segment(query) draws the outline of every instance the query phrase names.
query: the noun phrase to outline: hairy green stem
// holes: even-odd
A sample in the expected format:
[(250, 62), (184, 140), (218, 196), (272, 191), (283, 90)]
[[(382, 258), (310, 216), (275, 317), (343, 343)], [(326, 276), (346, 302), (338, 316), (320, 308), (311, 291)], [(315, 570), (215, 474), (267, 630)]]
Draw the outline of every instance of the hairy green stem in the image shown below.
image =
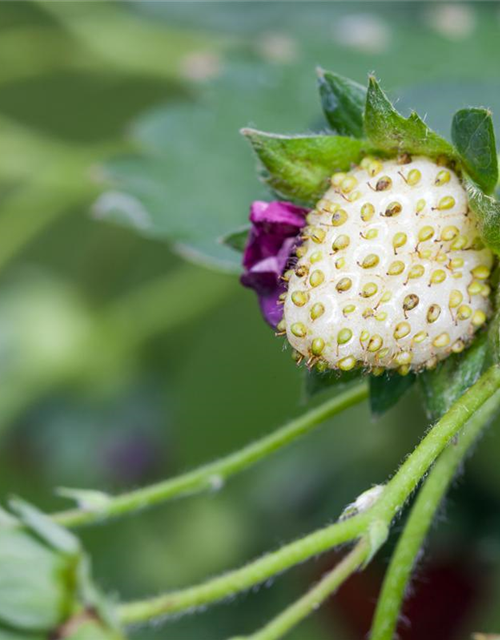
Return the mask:
[(435, 460), (472, 415), (500, 388), (500, 368), (495, 364), (452, 406), (404, 463), (386, 487), (378, 502), (369, 510), (350, 519), (336, 523), (289, 544), (239, 569), (227, 573), (196, 586), (145, 600), (121, 605), (117, 610), (123, 624), (143, 622), (177, 612), (184, 611), (222, 599), (259, 583), (311, 557), (342, 543), (387, 528), (403, 506), (409, 496)]
[(56, 514), (52, 517), (58, 523), (68, 527), (92, 523), (107, 518), (116, 517), (180, 497), (212, 489), (231, 476), (246, 469), (260, 460), (294, 441), (304, 435), (329, 418), (364, 400), (368, 394), (368, 388), (366, 382), (353, 387), (293, 420), (273, 433), (226, 457), (174, 478), (112, 498), (101, 510), (95, 511), (74, 510)]
[(118, 609), (120, 621), (124, 624), (143, 622), (172, 613), (190, 610), (196, 607), (225, 598), (261, 583), (281, 572), (335, 546), (354, 539), (359, 536), (360, 520), (356, 517), (329, 526), (289, 544), (274, 552), (269, 553), (241, 568), (211, 579), (205, 583), (150, 599), (121, 605)]
[(347, 578), (362, 567), (364, 563), (370, 555), (370, 546), (367, 538), (362, 538), (347, 555), (308, 592), (258, 631), (249, 636), (234, 638), (232, 640), (278, 640), (317, 609), (324, 601), (336, 591)]
[(419, 493), (399, 541), (386, 574), (374, 618), (371, 635), (371, 640), (391, 640), (394, 636), (401, 607), (410, 577), (416, 563), (419, 551), (426, 537), (435, 515), (462, 461), (480, 433), (498, 410), (500, 399), (498, 392), (468, 421), (459, 437), (457, 444), (450, 444), (437, 461)]
[(447, 445), (460, 431), (464, 425), (475, 413), (497, 390), (500, 386), (500, 369), (498, 365), (492, 365), (481, 377), (460, 399), (455, 402), (449, 410), (429, 432), (414, 451), (401, 466), (397, 473), (387, 485), (380, 499), (373, 509), (373, 514), (382, 520), (389, 522), (395, 517), (404, 505), (406, 500), (419, 483), (432, 464)]

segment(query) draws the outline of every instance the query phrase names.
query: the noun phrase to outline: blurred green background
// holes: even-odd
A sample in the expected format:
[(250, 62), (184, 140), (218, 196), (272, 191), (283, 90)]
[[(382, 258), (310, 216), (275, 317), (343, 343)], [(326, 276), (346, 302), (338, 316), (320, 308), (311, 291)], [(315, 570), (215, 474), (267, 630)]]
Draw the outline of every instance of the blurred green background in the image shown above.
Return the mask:
[[(446, 136), (452, 112), (468, 104), (490, 106), (500, 125), (500, 8), (497, 3), (324, 2), (73, 2), (0, 2), (0, 479), (3, 496), (18, 494), (49, 510), (69, 506), (54, 494), (54, 487), (98, 488), (112, 493), (163, 478), (240, 447), (305, 409), (301, 374), (261, 319), (253, 294), (237, 285), (238, 255), (221, 246), (219, 237), (246, 222), (250, 200), (269, 196), (255, 176), (255, 163), (237, 128), (247, 125), (287, 133), (324, 129), (313, 72), (317, 64), (362, 81), (374, 70), (403, 111), (413, 106)], [(365, 406), (331, 421), (315, 434), (234, 480), (223, 491), (167, 505), (139, 517), (80, 531), (101, 586), (119, 598), (134, 598), (188, 584), (229, 568), (337, 518), (345, 505), (374, 483), (383, 482), (418, 441), (427, 426), (417, 395), (409, 396), (380, 421), (372, 421)], [(405, 613), (412, 623), (401, 625), (401, 639), (468, 639), (472, 630), (500, 631), (500, 437), (493, 425), (468, 463), (465, 480), (458, 482), (429, 540)], [(305, 590), (334, 559), (326, 557), (298, 568), (258, 590), (209, 611), (131, 632), (132, 639), (217, 640), (252, 631)], [(291, 635), (292, 640), (356, 640), (365, 636), (399, 522), (389, 544), (366, 573), (355, 577), (326, 608)]]

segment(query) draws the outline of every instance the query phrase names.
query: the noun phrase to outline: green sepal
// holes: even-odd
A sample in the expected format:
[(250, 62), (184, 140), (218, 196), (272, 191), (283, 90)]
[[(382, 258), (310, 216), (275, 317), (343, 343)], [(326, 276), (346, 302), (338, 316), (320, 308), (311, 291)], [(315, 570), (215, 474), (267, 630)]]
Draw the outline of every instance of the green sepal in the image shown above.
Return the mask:
[(366, 88), (350, 79), (335, 73), (317, 68), (319, 90), (324, 113), (331, 128), (338, 134), (362, 139), (365, 135), (364, 130), (363, 115), (367, 92)]
[(316, 135), (306, 135), (290, 137), (262, 132), (252, 129), (243, 129), (242, 134), (248, 139), (264, 168), (263, 179), (273, 190), (283, 197), (313, 207), (328, 188), (330, 176), (336, 171), (348, 171), (353, 164), (357, 164), (368, 151), (366, 141), (340, 136)]
[(359, 381), (364, 375), (361, 370), (355, 370), (348, 372), (340, 372), (332, 370), (328, 370), (324, 372), (319, 372), (314, 368), (306, 371), (304, 379), (304, 394), (307, 400), (319, 393), (326, 391), (332, 391), (339, 392), (344, 390), (352, 384)]
[(370, 375), (370, 407), (372, 414), (376, 417), (380, 417), (395, 405), (410, 388), (414, 384), (416, 377), (414, 374), (410, 373), (404, 376), (396, 372), (392, 372), (386, 371), (383, 375), (379, 376)]
[(453, 146), (440, 136), (429, 128), (416, 112), (412, 112), (408, 118), (401, 115), (394, 107), (373, 76), (370, 75), (365, 109), (364, 122), (366, 135), (373, 146), (383, 151), (394, 153), (402, 152), (433, 157), (444, 155), (450, 158), (454, 158), (456, 154)]
[(483, 241), (495, 254), (500, 254), (500, 202), (494, 198), (485, 194), (465, 173), (463, 179), (466, 190), (468, 195), (469, 205), (476, 217), (480, 233)]
[(64, 487), (58, 487), (55, 491), (57, 495), (76, 502), (78, 508), (88, 511), (98, 512), (104, 508), (110, 501), (110, 495), (104, 492), (95, 490), (80, 489)]
[(247, 245), (251, 226), (247, 225), (244, 227), (229, 233), (223, 236), (220, 240), (221, 243), (241, 253), (243, 253)]
[(494, 128), (490, 110), (482, 108), (468, 108), (457, 111), (453, 118), (452, 125), (452, 140), (469, 175), (486, 193), (492, 193), (498, 181), (498, 164)]
[(460, 354), (450, 356), (438, 365), (434, 370), (422, 372), (418, 377), (427, 415), (430, 420), (435, 421), (444, 415), (456, 400), (460, 398), (478, 379), (485, 369), (488, 350), (487, 334), (483, 332), (466, 351)]
[(37, 509), (25, 501), (18, 498), (14, 498), (9, 501), (9, 505), (12, 511), (23, 525), (42, 539), (48, 545), (58, 552), (71, 556), (78, 556), (81, 552), (80, 544), (77, 538), (68, 531), (56, 524), (49, 518)]

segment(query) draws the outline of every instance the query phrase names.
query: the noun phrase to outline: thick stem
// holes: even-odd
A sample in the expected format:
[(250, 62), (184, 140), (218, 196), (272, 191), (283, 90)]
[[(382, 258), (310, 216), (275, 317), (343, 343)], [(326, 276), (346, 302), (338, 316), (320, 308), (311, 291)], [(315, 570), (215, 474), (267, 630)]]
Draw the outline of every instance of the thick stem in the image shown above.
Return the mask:
[(370, 546), (367, 539), (363, 538), (357, 544), (344, 558), (339, 564), (322, 578), (320, 582), (316, 585), (312, 589), (257, 632), (243, 638), (235, 638), (232, 640), (278, 640), (317, 609), (326, 599), (334, 593), (348, 577), (361, 568), (370, 554)]
[(403, 599), (420, 549), (423, 544), (436, 513), (461, 463), (477, 437), (497, 411), (500, 401), (500, 396), (496, 394), (469, 420), (460, 436), (457, 444), (450, 444), (445, 452), (440, 457), (431, 471), (416, 500), (392, 558), (386, 574), (374, 618), (371, 635), (372, 640), (391, 640), (394, 636)]
[(249, 588), (307, 559), (342, 543), (371, 533), (374, 529), (388, 527), (403, 506), (407, 499), (438, 456), (468, 420), (500, 387), (500, 368), (494, 364), (451, 408), (424, 439), (388, 484), (378, 502), (368, 511), (352, 518), (329, 526), (292, 543), (245, 566), (199, 585), (146, 600), (121, 605), (117, 610), (123, 624), (143, 622), (172, 613), (183, 611), (219, 600)]
[(493, 365), (481, 377), (460, 399), (455, 402), (449, 410), (430, 431), (415, 450), (400, 467), (397, 473), (387, 485), (380, 499), (372, 510), (373, 515), (382, 520), (389, 522), (395, 517), (402, 508), (406, 500), (416, 487), (432, 464), (447, 445), (460, 431), (464, 425), (475, 413), (497, 390), (500, 386), (500, 369), (498, 365)]
[(56, 514), (52, 517), (58, 523), (68, 527), (92, 523), (107, 518), (116, 517), (180, 497), (212, 489), (231, 476), (244, 470), (265, 457), (293, 442), (298, 438), (306, 434), (329, 418), (364, 400), (368, 394), (368, 386), (363, 383), (353, 387), (297, 418), (271, 434), (226, 457), (174, 478), (112, 498), (100, 511), (73, 510)]

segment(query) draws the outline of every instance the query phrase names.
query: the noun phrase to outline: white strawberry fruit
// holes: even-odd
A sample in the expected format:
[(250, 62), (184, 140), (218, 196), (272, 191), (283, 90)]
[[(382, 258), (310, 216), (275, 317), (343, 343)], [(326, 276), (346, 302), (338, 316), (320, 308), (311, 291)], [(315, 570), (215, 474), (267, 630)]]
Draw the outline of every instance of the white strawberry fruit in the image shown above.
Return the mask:
[(484, 324), (490, 311), (488, 280), (494, 257), (480, 240), (474, 215), (469, 209), (466, 191), (454, 170), (439, 161), (406, 155), (396, 160), (364, 159), (359, 167), (332, 176), (331, 187), (307, 218), (295, 268), (284, 275), (289, 287), (284, 297), (284, 316), (278, 330), (285, 332), (299, 360), (305, 358), (309, 365), (346, 371), (360, 366), (377, 373), (396, 368), (401, 373), (433, 367), (450, 354), (462, 351), (480, 326)]

